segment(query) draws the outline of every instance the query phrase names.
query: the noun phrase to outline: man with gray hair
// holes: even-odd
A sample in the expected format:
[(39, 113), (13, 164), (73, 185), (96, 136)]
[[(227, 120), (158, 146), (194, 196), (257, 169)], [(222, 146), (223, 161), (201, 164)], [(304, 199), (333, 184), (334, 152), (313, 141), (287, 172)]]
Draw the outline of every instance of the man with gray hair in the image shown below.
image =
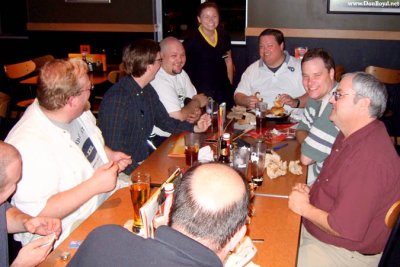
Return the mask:
[[(217, 163), (210, 163), (193, 167), (186, 172), (182, 178), (178, 178), (175, 189), (174, 198), (169, 217), (169, 226), (161, 226), (156, 230), (155, 239), (144, 239), (135, 235), (120, 226), (112, 225), (103, 226), (93, 231), (82, 244), (69, 266), (194, 266), (221, 267), (229, 252), (233, 250), (246, 233), (246, 220), (248, 211), (249, 195), (248, 185), (239, 173), (228, 166)], [(111, 244), (105, 247), (104, 244)]]
[(387, 94), (385, 86), (371, 75), (360, 72), (345, 75), (330, 100), (333, 106), (330, 118), (340, 130), (332, 149), (331, 153), (325, 161), (319, 176), (311, 188), (304, 184), (295, 184), (289, 198), (289, 208), (303, 217), (303, 223), (298, 260), (298, 267), (329, 266), (377, 266), (391, 230), (386, 227), (384, 221), (386, 213), (392, 204), (400, 198), (400, 161), (384, 125), (378, 118), (382, 115), (386, 108)]

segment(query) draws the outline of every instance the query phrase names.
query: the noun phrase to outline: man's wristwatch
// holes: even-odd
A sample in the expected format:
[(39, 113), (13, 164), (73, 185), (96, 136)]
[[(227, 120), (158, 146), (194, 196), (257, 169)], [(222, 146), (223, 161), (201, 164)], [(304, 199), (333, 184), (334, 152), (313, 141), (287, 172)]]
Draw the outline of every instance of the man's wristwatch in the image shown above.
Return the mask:
[(296, 104), (295, 108), (299, 108), (300, 104), (300, 99), (296, 98), (295, 100), (297, 100), (297, 104)]

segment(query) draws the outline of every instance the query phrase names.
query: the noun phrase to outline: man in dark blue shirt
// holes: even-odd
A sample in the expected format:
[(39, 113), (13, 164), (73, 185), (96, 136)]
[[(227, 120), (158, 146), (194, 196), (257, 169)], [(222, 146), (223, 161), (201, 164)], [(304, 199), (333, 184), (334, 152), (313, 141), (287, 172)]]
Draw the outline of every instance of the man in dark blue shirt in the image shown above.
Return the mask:
[(133, 42), (124, 49), (123, 58), (124, 68), (127, 75), (109, 89), (105, 95), (100, 107), (99, 114), (99, 125), (102, 131), (107, 145), (114, 150), (116, 149), (126, 153), (132, 157), (132, 164), (125, 169), (125, 173), (129, 174), (144, 160), (150, 155), (149, 147), (147, 141), (155, 125), (166, 132), (175, 133), (185, 131), (204, 132), (212, 122), (207, 115), (202, 115), (196, 125), (180, 121), (170, 117), (164, 106), (159, 99), (158, 95), (150, 83), (154, 78), (160, 67), (162, 61), (159, 44), (152, 40), (143, 39)]

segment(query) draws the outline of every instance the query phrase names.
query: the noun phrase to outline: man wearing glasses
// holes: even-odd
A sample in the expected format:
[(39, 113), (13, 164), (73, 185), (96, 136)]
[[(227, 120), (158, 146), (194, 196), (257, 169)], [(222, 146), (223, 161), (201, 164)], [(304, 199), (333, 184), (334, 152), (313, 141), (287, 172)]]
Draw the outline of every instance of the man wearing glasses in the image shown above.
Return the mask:
[(302, 118), (296, 130), (296, 138), (301, 144), (301, 163), (309, 166), (308, 171), (307, 184), (310, 185), (314, 182), (319, 173), (325, 159), (330, 153), (333, 144), (338, 133), (338, 129), (329, 118), (332, 110), (332, 106), (329, 102), (330, 97), (335, 90), (337, 85), (335, 79), (335, 64), (330, 54), (326, 51), (320, 48), (316, 48), (308, 51), (304, 56), (302, 60), (302, 75), (303, 85), (307, 92), (309, 97), (306, 104)]
[[(104, 141), (100, 131), (97, 127), (95, 119), (89, 108), (88, 100), (92, 86), (87, 73), (88, 69), (86, 63), (80, 59), (70, 59), (66, 60), (55, 60), (48, 62), (42, 67), (38, 78), (37, 91), (37, 98), (10, 132), (5, 141), (15, 146), (19, 151), (22, 157), (23, 164), (22, 178), (18, 184), (16, 192), (12, 199), (12, 203), (22, 211), (32, 216), (40, 216), (53, 217), (62, 219), (62, 233), (55, 245), (56, 247), (109, 196), (114, 189), (124, 185), (121, 180), (117, 182), (118, 173), (123, 171), (131, 161), (130, 157), (123, 153), (114, 151), (104, 145)], [(15, 239), (25, 244), (39, 236), (29, 233), (20, 233), (15, 235)]]
[(186, 122), (171, 118), (160, 100), (156, 92), (150, 83), (155, 77), (160, 68), (162, 59), (160, 53), (160, 48), (158, 43), (152, 40), (146, 39), (142, 39), (133, 42), (124, 48), (123, 57), (124, 70), (127, 75), (120, 80), (107, 91), (102, 101), (99, 112), (99, 126), (102, 131), (107, 145), (113, 149), (124, 152), (132, 157), (133, 163), (128, 166), (124, 172), (129, 175), (144, 160), (148, 157), (155, 147), (148, 146), (149, 137), (155, 125), (164, 131), (172, 133), (177, 133), (185, 131), (204, 132), (210, 125), (211, 121), (208, 115), (202, 115), (196, 125)]
[(371, 75), (361, 72), (345, 75), (339, 85), (337, 91), (330, 99), (333, 109), (329, 117), (340, 130), (330, 154), (325, 161), (322, 169), (317, 179), (311, 188), (304, 184), (295, 184), (289, 198), (289, 208), (303, 217), (303, 221), (298, 260), (298, 267), (329, 266), (377, 266), (390, 233), (384, 222), (386, 213), (393, 203), (400, 199), (400, 162), (396, 151), (383, 123), (377, 119), (385, 112), (387, 97), (386, 87)]

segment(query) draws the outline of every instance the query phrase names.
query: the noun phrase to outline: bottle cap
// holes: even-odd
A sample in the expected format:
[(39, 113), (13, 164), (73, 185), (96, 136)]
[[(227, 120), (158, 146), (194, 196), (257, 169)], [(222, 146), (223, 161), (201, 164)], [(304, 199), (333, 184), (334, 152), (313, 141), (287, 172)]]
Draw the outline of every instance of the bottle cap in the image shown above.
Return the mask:
[(164, 188), (166, 193), (172, 193), (174, 190), (174, 184), (172, 183), (167, 183)]

